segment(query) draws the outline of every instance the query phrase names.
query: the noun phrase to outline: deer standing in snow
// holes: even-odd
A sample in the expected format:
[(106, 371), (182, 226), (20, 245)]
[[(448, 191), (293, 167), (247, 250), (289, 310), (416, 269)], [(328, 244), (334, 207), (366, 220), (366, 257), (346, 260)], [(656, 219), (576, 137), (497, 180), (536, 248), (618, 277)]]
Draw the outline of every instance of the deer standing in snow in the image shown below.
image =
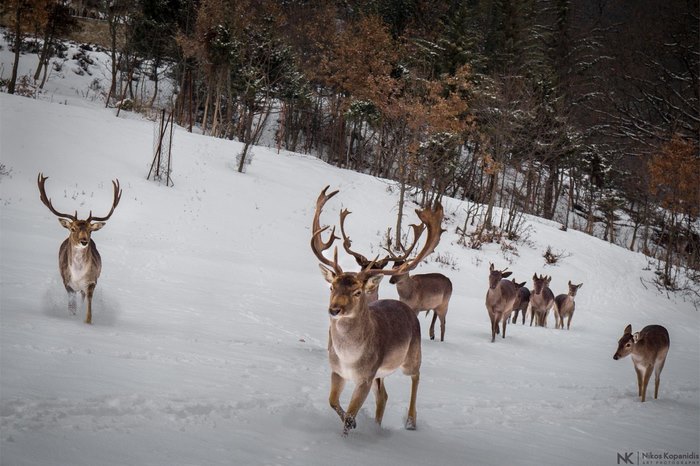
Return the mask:
[[(410, 306), (418, 314), (424, 310), (427, 314), (433, 309), (433, 316), (429, 331), (429, 336), (431, 340), (435, 339), (434, 329), (437, 318), (439, 318), (441, 330), (440, 341), (444, 341), (446, 316), (452, 291), (452, 281), (444, 275), (439, 273), (432, 273), (411, 275), (407, 272), (401, 274), (393, 275), (390, 279), (390, 284), (395, 284), (400, 300)], [(399, 268), (404, 264), (401, 260), (395, 262), (394, 268)]]
[(534, 274), (533, 277), (533, 289), (531, 293), (528, 308), (528, 313), (531, 317), (530, 324), (531, 327), (534, 319), (537, 326), (541, 326), (546, 327), (548, 315), (554, 303), (554, 296), (549, 286), (552, 277)]
[(564, 328), (564, 318), (568, 316), (567, 325), (567, 331), (570, 327), (570, 325), (575, 309), (575, 303), (574, 299), (577, 293), (578, 289), (582, 287), (583, 283), (575, 285), (568, 281), (568, 294), (561, 294), (556, 296), (554, 300), (554, 306), (555, 328)]
[(657, 399), (660, 381), (660, 374), (663, 369), (670, 344), (669, 332), (662, 325), (650, 325), (643, 328), (640, 332), (632, 333), (631, 323), (624, 330), (623, 336), (618, 340), (618, 347), (613, 358), (615, 360), (631, 355), (637, 377), (638, 391), (641, 401), (645, 402), (647, 386), (653, 370), (655, 374), (655, 380), (654, 399)]
[(518, 292), (518, 295), (514, 304), (513, 311), (512, 323), (517, 323), (519, 312), (522, 316), (522, 323), (524, 326), (525, 322), (527, 309), (529, 305), (530, 295), (530, 290), (525, 286), (526, 282), (518, 283), (513, 279), (512, 281), (516, 287)]
[[(414, 246), (426, 227), (427, 236), (424, 246), (412, 260), (408, 260), (397, 269), (386, 270), (367, 267), (358, 272), (344, 272), (338, 264), (336, 246), (332, 260), (325, 257), (322, 252), (331, 247), (336, 239), (334, 226), (327, 241), (322, 240), (321, 235), (328, 227), (321, 228), (319, 218), (325, 203), (339, 191), (327, 193), (328, 186), (318, 196), (312, 227), (311, 249), (319, 260), (323, 277), (331, 284), (330, 299), (328, 310), (330, 321), (328, 350), (331, 373), (330, 405), (343, 422), (343, 436), (356, 426), (356, 416), (371, 389), (376, 399), (375, 420), (380, 426), (388, 397), (385, 389), (384, 378), (400, 368), (404, 374), (411, 377), (411, 395), (405, 427), (410, 430), (416, 429), (416, 401), (421, 362), (421, 344), (420, 325), (414, 311), (406, 304), (396, 300), (386, 299), (369, 302), (368, 296), (373, 293), (384, 275), (392, 275), (404, 273), (414, 268), (437, 247), (442, 232), (441, 225), (443, 210), (439, 204), (435, 210), (416, 210), (422, 224), (414, 227)], [(346, 381), (351, 381), (356, 384), (346, 411), (340, 406), (340, 396)]]
[(487, 291), (485, 302), (491, 323), (492, 342), (495, 342), (495, 335), (499, 333), (499, 321), (502, 323), (503, 331), (502, 337), (505, 338), (507, 321), (509, 319), (518, 294), (515, 283), (504, 279), (513, 273), (505, 270), (496, 270), (493, 264), (490, 264), (489, 275), (489, 288)]
[(86, 220), (78, 220), (77, 211), (72, 215), (59, 212), (53, 206), (50, 198), (46, 196), (45, 185), (46, 177), (39, 173), (37, 182), (42, 203), (58, 218), (61, 225), (70, 231), (68, 238), (61, 245), (59, 251), (59, 267), (64, 286), (69, 295), (69, 308), (73, 315), (76, 311), (75, 295), (79, 292), (84, 300), (87, 296), (87, 311), (85, 323), (91, 324), (92, 314), (92, 300), (97, 281), (100, 275), (102, 263), (101, 258), (95, 243), (91, 238), (91, 233), (100, 229), (104, 226), (121, 199), (121, 191), (118, 180), (113, 181), (114, 198), (111, 209), (107, 215), (102, 217), (93, 216), (91, 211)]

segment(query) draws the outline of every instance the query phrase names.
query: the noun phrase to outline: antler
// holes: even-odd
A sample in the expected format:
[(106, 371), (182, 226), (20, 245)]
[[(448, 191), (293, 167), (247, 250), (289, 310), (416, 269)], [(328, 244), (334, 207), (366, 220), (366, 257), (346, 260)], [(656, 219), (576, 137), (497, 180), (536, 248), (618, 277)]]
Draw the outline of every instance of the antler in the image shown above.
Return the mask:
[(112, 181), (114, 191), (113, 195), (114, 197), (113, 203), (111, 209), (107, 215), (103, 217), (93, 217), (91, 210), (90, 213), (86, 221), (90, 222), (93, 221), (104, 221), (108, 220), (111, 216), (114, 210), (119, 203), (121, 197), (122, 191), (121, 191), (118, 179)]
[[(416, 268), (423, 259), (433, 252), (440, 240), (441, 234), (447, 230), (442, 229), (441, 224), (443, 217), (443, 206), (438, 202), (435, 209), (430, 209), (416, 210), (417, 215), (421, 221), (421, 225), (411, 225), (414, 232), (414, 241), (408, 249), (401, 247), (404, 252), (402, 256), (396, 258), (397, 261), (405, 261), (395, 268), (390, 270), (365, 269), (363, 272), (373, 275), (379, 274), (388, 275), (399, 275), (404, 274)], [(419, 238), (427, 227), (428, 234), (426, 241), (422, 248), (413, 259), (408, 260), (407, 258), (414, 248)]]
[(351, 250), (350, 247), (352, 242), (345, 232), (344, 223), (345, 219), (351, 212), (344, 208), (340, 213), (340, 228), (343, 241), (343, 246), (346, 252), (354, 257), (356, 261), (363, 269), (370, 268), (383, 269), (391, 259), (391, 256), (386, 256), (380, 260), (378, 257), (371, 261), (361, 254)]
[(330, 227), (326, 226), (321, 229), (319, 220), (321, 212), (325, 203), (339, 192), (338, 190), (334, 191), (329, 194), (325, 194), (330, 186), (326, 186), (319, 195), (316, 202), (316, 207), (312, 225), (311, 249), (319, 260), (324, 264), (332, 268), (336, 274), (342, 274), (342, 270), (338, 264), (337, 257), (337, 247), (335, 248), (333, 262), (323, 256), (323, 252), (331, 247), (336, 239), (340, 239), (335, 234), (335, 227), (332, 228), (330, 236), (328, 240), (324, 242), (321, 238), (322, 233)]
[(47, 197), (45, 190), (45, 181), (49, 178), (40, 173), (39, 172), (37, 181), (40, 194), (40, 198), (42, 202), (52, 213), (58, 217), (65, 218), (75, 221), (77, 221), (77, 211), (72, 215), (59, 212), (54, 208), (52, 204), (51, 199)]

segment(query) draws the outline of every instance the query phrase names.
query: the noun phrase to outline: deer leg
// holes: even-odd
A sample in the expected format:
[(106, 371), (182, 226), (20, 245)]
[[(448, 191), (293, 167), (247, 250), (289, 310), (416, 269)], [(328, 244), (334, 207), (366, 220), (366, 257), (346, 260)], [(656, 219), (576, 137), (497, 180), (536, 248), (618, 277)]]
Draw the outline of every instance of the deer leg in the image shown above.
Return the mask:
[[(568, 317), (567, 324), (567, 330), (571, 329), (570, 328), (571, 321), (573, 316), (573, 312), (571, 312)], [(562, 321), (562, 329), (563, 327), (563, 319)]]
[(375, 419), (377, 424), (381, 425), (387, 400), (388, 400), (388, 395), (385, 389), (385, 386), (382, 378), (376, 378), (372, 386), (372, 390), (374, 393), (376, 401), (376, 408)]
[(350, 430), (356, 428), (356, 423), (355, 419), (358, 412), (366, 399), (372, 386), (373, 380), (358, 382), (352, 394), (350, 402), (344, 418), (344, 424), (343, 435), (347, 435)]
[(434, 311), (435, 314), (433, 318), (433, 324), (435, 321), (436, 317), (439, 317), (440, 321), (441, 332), (441, 336), (440, 341), (442, 342), (444, 341), (445, 327), (446, 321), (447, 305), (439, 305)]
[(341, 407), (339, 399), (343, 389), (345, 385), (345, 380), (337, 373), (333, 372), (331, 376), (331, 389), (329, 397), (329, 403), (331, 407), (339, 416), (341, 420), (345, 420), (345, 412)]
[(88, 284), (87, 295), (87, 313), (85, 321), (86, 324), (91, 324), (92, 315), (92, 311), (91, 307), (94, 290), (96, 285), (97, 284), (93, 283), (89, 285)]
[(445, 312), (439, 315), (440, 319), (441, 333), (441, 337), (440, 341), (443, 342), (444, 340), (445, 329), (446, 321), (446, 309)]
[(493, 314), (489, 313), (489, 315), (491, 323), (491, 329), (492, 337), (491, 342), (494, 342), (495, 340), (496, 328), (495, 316)]
[(653, 367), (651, 366), (646, 366), (644, 372), (643, 380), (642, 393), (642, 400), (640, 401), (644, 402), (646, 397), (647, 386), (653, 371)]
[(408, 413), (407, 419), (404, 427), (408, 430), (416, 430), (416, 404), (417, 390), (420, 377), (420, 373), (415, 373), (417, 374), (411, 375), (411, 395)]
[(658, 393), (660, 382), (660, 375), (662, 371), (665, 364), (665, 360), (666, 354), (663, 354), (662, 358), (657, 358), (655, 366), (655, 382), (654, 399), (658, 399)]
[(76, 304), (76, 292), (67, 286), (66, 288), (68, 295), (68, 309), (71, 314), (74, 315), (76, 314), (77, 305)]
[(642, 372), (636, 365), (634, 366), (637, 377), (638, 391), (638, 396), (641, 397), (642, 395), (642, 381), (643, 379)]
[[(435, 340), (434, 329), (435, 325), (438, 315), (437, 311), (433, 309), (433, 316), (430, 327), (429, 332), (429, 336), (431, 340)], [(429, 312), (431, 311), (426, 311)]]
[(502, 319), (502, 323), (503, 331), (502, 338), (504, 338), (505, 340), (506, 332), (506, 328), (508, 320), (508, 318), (506, 317)]

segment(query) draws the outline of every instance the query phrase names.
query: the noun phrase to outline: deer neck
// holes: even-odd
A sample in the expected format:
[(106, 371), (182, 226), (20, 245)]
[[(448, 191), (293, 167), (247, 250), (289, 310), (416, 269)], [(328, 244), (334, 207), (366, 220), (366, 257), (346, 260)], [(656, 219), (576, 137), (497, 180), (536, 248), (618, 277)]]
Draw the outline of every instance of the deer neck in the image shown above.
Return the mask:
[(345, 317), (338, 319), (331, 319), (330, 326), (331, 344), (338, 355), (343, 359), (354, 359), (354, 354), (360, 354), (360, 351), (366, 344), (374, 339), (375, 331), (375, 324), (371, 316), (368, 305), (365, 301), (356, 312), (350, 317)]
[(400, 297), (404, 300), (409, 300), (417, 293), (416, 280), (407, 273), (397, 277), (396, 286), (397, 291)]

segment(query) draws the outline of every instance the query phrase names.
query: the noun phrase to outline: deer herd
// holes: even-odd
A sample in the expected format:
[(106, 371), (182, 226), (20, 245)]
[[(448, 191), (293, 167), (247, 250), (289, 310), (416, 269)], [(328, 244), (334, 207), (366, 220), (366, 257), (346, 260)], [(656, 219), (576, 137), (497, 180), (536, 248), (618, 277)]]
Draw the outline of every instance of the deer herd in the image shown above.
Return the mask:
[[(350, 213), (347, 209), (341, 209), (339, 223), (343, 249), (355, 259), (360, 268), (357, 272), (343, 271), (338, 262), (338, 247), (334, 246), (332, 259), (323, 254), (339, 239), (335, 227), (321, 226), (320, 217), (325, 204), (340, 191), (329, 192), (326, 185), (317, 198), (312, 222), (311, 249), (318, 260), (322, 275), (330, 285), (328, 354), (331, 372), (330, 405), (342, 420), (344, 436), (356, 426), (356, 416), (371, 390), (376, 400), (375, 421), (381, 424), (388, 397), (383, 379), (398, 369), (411, 379), (410, 399), (405, 427), (410, 430), (416, 429), (416, 402), (421, 363), (421, 330), (417, 314), (434, 312), (429, 332), (430, 339), (435, 340), (435, 323), (440, 318), (440, 342), (445, 339), (446, 317), (453, 288), (449, 278), (439, 273), (410, 274), (421, 262), (436, 249), (442, 234), (443, 207), (439, 204), (416, 211), (420, 224), (411, 224), (412, 242), (407, 246), (399, 242), (394, 249), (386, 248), (387, 256), (370, 259), (352, 249), (352, 242), (346, 232), (345, 222)], [(497, 269), (490, 263), (485, 303), (491, 325), (491, 343), (499, 333), (505, 339), (508, 322), (516, 323), (521, 313), (523, 326), (529, 314), (531, 326), (547, 327), (549, 313), (553, 310), (556, 329), (570, 329), (575, 307), (575, 296), (583, 284), (568, 283), (568, 293), (555, 296), (549, 286), (552, 277), (534, 274), (532, 291), (514, 279), (508, 280), (511, 271)], [(41, 201), (70, 233), (59, 249), (59, 270), (69, 298), (68, 310), (75, 315), (77, 292), (87, 303), (85, 323), (92, 323), (92, 298), (101, 270), (101, 258), (91, 234), (103, 227), (118, 205), (122, 194), (118, 180), (113, 180), (113, 203), (107, 215), (98, 217), (90, 213), (85, 220), (79, 220), (77, 210), (73, 215), (57, 211), (45, 191), (46, 177), (39, 173), (37, 181)], [(629, 324), (618, 343), (615, 360), (631, 355), (637, 376), (639, 397), (644, 401), (651, 373), (655, 371), (654, 399), (658, 397), (659, 381), (669, 347), (669, 334), (663, 326), (651, 325), (634, 334)], [(378, 298), (378, 287), (384, 276), (390, 276), (390, 283), (395, 285), (399, 300)], [(341, 407), (340, 396), (347, 381), (355, 385), (346, 410)], [(412, 254), (425, 232), (426, 237), (420, 250)]]

